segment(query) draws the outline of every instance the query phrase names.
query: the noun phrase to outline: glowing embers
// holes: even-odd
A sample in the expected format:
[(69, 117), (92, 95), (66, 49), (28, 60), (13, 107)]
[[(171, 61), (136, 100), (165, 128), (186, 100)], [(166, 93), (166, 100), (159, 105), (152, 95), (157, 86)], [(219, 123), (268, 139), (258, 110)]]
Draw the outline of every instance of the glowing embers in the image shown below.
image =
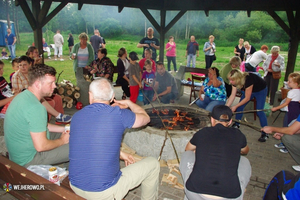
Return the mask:
[[(186, 107), (187, 108), (181, 107), (180, 109), (176, 109), (176, 107), (167, 106), (169, 107), (159, 108), (160, 107), (154, 108), (149, 109), (151, 108), (146, 109), (146, 111), (149, 115), (151, 119), (150, 123), (147, 125), (163, 130), (167, 129), (170, 130), (184, 130), (182, 131), (194, 130), (205, 127), (207, 124), (207, 114), (199, 112), (194, 112), (194, 110), (190, 108)], [(160, 114), (161, 118), (157, 115)]]

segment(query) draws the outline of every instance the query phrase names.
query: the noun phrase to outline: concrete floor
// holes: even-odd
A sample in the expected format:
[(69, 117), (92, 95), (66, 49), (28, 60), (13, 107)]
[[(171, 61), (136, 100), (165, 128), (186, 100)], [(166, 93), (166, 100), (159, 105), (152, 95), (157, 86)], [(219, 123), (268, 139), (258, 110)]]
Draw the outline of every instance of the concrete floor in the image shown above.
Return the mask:
[[(261, 143), (256, 140), (260, 137), (260, 132), (246, 126), (241, 125), (240, 129), (246, 136), (250, 150), (247, 156), (252, 166), (252, 176), (244, 197), (245, 200), (261, 200), (265, 190), (269, 182), (275, 174), (281, 170), (287, 170), (297, 174), (291, 167), (292, 165), (296, 165), (296, 162), (292, 159), (290, 155), (279, 152), (279, 150), (274, 147), (274, 144), (279, 143), (279, 141), (271, 137), (265, 143)], [(164, 184), (159, 186), (159, 200), (182, 200), (184, 197), (184, 191)], [(128, 200), (135, 200), (140, 199), (140, 187), (139, 187), (129, 192), (125, 199)], [(188, 105), (190, 88), (186, 87), (184, 94), (176, 103), (183, 105)], [(258, 117), (254, 122), (252, 113), (244, 115), (250, 123), (260, 126)], [(8, 200), (16, 198), (3, 191), (0, 191), (0, 199)], [(122, 93), (121, 88), (115, 88), (116, 98), (121, 100)], [(273, 126), (282, 126), (283, 114), (281, 114)], [(170, 170), (166, 167), (161, 167), (160, 177), (160, 181), (164, 173), (168, 173)], [(278, 113), (277, 112), (267, 118), (270, 125)], [(66, 109), (65, 112), (69, 114), (74, 114), (77, 109)], [(252, 105), (248, 105), (245, 109), (253, 109)], [(136, 102), (141, 106), (143, 102)], [(125, 165), (121, 162), (121, 167)], [(182, 183), (182, 179), (178, 181)]]

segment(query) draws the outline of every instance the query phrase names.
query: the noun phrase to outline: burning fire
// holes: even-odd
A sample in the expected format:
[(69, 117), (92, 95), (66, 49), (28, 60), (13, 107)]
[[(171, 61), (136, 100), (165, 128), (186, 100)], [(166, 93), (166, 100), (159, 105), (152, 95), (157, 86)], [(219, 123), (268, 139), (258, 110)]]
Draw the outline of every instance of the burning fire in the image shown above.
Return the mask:
[[(174, 112), (175, 116), (171, 119), (164, 119), (161, 121), (165, 124), (166, 123), (168, 123), (168, 126), (165, 127), (169, 130), (173, 130), (173, 127), (178, 125), (178, 123), (183, 122), (186, 120), (188, 120), (187, 124), (189, 125), (185, 126), (184, 125), (184, 130), (187, 131), (190, 129), (190, 125), (193, 125), (194, 123), (192, 118), (185, 116), (189, 113), (185, 112), (180, 112), (180, 110), (176, 109)], [(153, 107), (152, 112), (153, 113), (159, 114), (160, 112), (164, 115), (168, 115), (169, 114), (169, 110), (168, 109), (164, 109), (160, 111), (158, 109), (154, 109)], [(166, 128), (161, 128), (163, 131)]]

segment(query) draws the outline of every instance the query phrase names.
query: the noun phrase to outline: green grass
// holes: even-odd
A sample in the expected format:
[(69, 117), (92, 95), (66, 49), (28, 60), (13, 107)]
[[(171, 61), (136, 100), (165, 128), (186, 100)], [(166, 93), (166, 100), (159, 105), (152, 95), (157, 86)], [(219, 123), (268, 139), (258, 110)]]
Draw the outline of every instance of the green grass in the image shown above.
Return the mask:
[[(136, 46), (139, 41), (143, 36), (139, 36), (123, 35), (122, 37), (114, 38), (106, 38), (106, 47), (108, 51), (108, 57), (116, 64), (118, 58), (117, 55), (119, 48), (124, 47), (126, 48), (128, 52), (132, 51), (136, 51), (141, 59), (142, 57), (142, 48), (137, 48)], [(73, 69), (73, 61), (69, 60), (68, 55), (67, 38), (67, 34), (63, 34), (65, 41), (63, 49), (63, 57), (66, 61), (54, 61), (52, 51), (52, 60), (45, 59), (45, 63), (56, 68), (58, 74), (63, 71), (59, 79), (60, 82), (64, 79), (69, 80), (76, 85), (76, 80), (75, 75)], [(217, 53), (216, 51), (217, 60), (213, 62), (212, 66), (219, 68), (219, 69), (229, 62), (230, 58), (235, 55), (233, 54), (234, 46), (224, 47), (218, 46), (218, 41), (215, 41), (217, 46)], [(21, 33), (20, 38), (21, 44), (17, 45), (16, 54), (18, 56), (24, 55), (27, 50), (28, 46), (32, 45), (33, 39), (33, 33)], [(177, 55), (176, 60), (178, 69), (180, 65), (186, 65), (186, 61), (185, 52), (187, 40), (181, 40), (177, 42)], [(205, 58), (204, 54), (202, 50), (204, 43), (199, 43), (199, 56), (196, 60), (196, 68), (205, 68)], [(4, 77), (9, 81), (9, 76), (12, 71), (11, 65), (8, 60), (4, 60), (5, 65), (4, 72)], [(296, 61), (295, 71), (300, 72), (300, 59), (299, 52)], [(50, 32), (49, 37), (44, 36), (48, 45), (53, 43), (52, 36), (54, 35)], [(285, 58), (285, 62), (287, 62), (287, 51), (281, 51), (280, 54)], [(74, 34), (75, 43), (79, 43), (78, 36)], [(283, 85), (284, 73), (280, 81), (279, 87)], [(269, 46), (276, 45), (282, 46), (287, 44), (268, 44)], [(164, 60), (165, 66), (167, 69), (167, 63), (166, 58)], [(191, 75), (186, 74), (186, 79)], [(252, 44), (255, 46), (259, 46), (259, 44)], [(47, 53), (44, 53), (45, 57), (47, 57)], [(116, 80), (116, 74), (113, 80)], [(49, 38), (49, 41), (46, 39)]]

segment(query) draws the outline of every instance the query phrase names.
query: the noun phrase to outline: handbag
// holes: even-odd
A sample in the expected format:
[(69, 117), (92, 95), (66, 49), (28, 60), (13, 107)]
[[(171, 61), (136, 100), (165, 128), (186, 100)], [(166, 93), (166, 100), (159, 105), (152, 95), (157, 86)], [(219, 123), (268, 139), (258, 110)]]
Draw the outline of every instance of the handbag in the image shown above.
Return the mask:
[(280, 79), (281, 77), (281, 71), (275, 72), (273, 70), (272, 75), (273, 79)]
[(216, 55), (214, 53), (213, 58), (214, 62), (216, 59)]

